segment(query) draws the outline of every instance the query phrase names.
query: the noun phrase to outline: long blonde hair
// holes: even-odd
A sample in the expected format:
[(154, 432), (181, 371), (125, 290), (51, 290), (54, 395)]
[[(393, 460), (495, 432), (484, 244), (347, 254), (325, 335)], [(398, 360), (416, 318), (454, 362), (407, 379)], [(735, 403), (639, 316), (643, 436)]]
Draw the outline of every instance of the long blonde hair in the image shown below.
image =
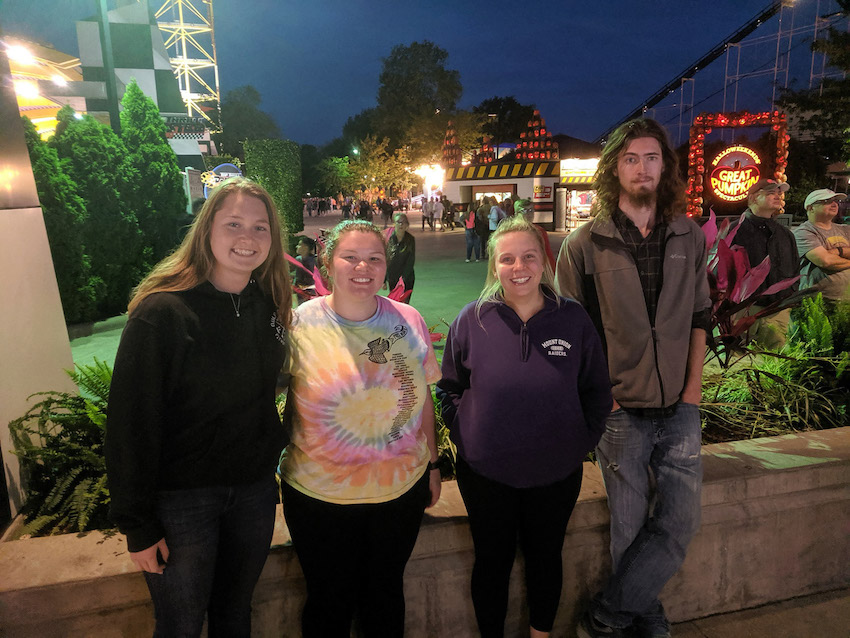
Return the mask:
[(490, 236), (487, 243), (488, 259), (486, 281), (476, 303), (476, 316), (480, 319), (480, 310), (485, 303), (500, 301), (505, 293), (495, 273), (496, 257), (496, 245), (501, 238), (509, 233), (523, 232), (533, 236), (539, 250), (543, 265), (543, 270), (540, 284), (544, 295), (558, 301), (560, 297), (555, 293), (554, 272), (550, 263), (546, 256), (545, 247), (543, 243), (543, 235), (538, 228), (521, 214), (517, 214), (502, 221), (497, 228)]
[(159, 262), (136, 288), (128, 307), (130, 315), (146, 297), (156, 292), (172, 292), (188, 290), (209, 279), (216, 263), (210, 244), (210, 235), (215, 215), (229, 196), (240, 194), (257, 198), (265, 204), (270, 226), (271, 244), (268, 256), (261, 266), (254, 271), (253, 276), (263, 293), (272, 299), (277, 309), (277, 318), (282, 325), (289, 329), (291, 322), (291, 297), (292, 293), (288, 269), (285, 264), (283, 254), (283, 234), (274, 202), (268, 192), (261, 186), (245, 178), (238, 177), (227, 180), (215, 188), (201, 209), (181, 244), (174, 252)]

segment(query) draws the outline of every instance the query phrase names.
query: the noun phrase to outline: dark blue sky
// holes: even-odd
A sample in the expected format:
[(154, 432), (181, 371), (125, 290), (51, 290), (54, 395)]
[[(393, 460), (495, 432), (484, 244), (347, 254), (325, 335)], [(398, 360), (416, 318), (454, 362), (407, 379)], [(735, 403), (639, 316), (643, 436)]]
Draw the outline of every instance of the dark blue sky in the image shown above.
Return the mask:
[[(216, 39), (222, 93), (244, 84), (253, 84), (263, 96), (262, 108), (274, 116), (285, 136), (302, 143), (322, 144), (339, 135), (346, 118), (374, 105), (382, 59), (394, 45), (427, 39), (449, 51), (448, 67), (459, 70), (464, 90), (459, 106), (470, 107), (493, 95), (514, 95), (521, 103), (536, 103), (552, 131), (592, 140), (632, 110), (674, 76), (770, 4), (767, 0), (734, 0), (576, 1), (432, 0), (418, 2), (398, 0), (214, 0)], [(94, 13), (97, 0), (4, 0), (0, 6), (0, 23), (5, 33), (34, 38), (74, 55), (78, 54), (73, 20)], [(697, 100), (723, 86), (723, 57), (697, 79)], [(758, 36), (776, 31), (776, 18), (753, 35)], [(716, 97), (696, 110), (720, 109)], [(759, 96), (750, 108), (763, 108), (764, 96)], [(814, 7), (814, 0), (798, 0)]]

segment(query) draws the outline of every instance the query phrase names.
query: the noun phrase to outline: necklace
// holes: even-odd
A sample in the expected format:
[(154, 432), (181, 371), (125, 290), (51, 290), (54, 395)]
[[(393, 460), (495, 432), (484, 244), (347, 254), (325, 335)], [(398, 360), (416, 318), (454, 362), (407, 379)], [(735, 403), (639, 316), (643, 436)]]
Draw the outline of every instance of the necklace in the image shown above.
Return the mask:
[(234, 299), (234, 293), (229, 293), (234, 310), (238, 319), (240, 317), (241, 299), (241, 295), (236, 295), (236, 298)]

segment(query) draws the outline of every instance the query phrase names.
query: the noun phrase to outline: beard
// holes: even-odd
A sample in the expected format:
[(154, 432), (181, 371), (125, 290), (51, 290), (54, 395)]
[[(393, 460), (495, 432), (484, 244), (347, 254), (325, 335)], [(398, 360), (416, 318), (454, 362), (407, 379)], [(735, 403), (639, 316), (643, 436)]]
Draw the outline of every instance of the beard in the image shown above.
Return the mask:
[(633, 207), (642, 208), (655, 205), (657, 200), (657, 191), (641, 190), (637, 192), (622, 190), (621, 194)]

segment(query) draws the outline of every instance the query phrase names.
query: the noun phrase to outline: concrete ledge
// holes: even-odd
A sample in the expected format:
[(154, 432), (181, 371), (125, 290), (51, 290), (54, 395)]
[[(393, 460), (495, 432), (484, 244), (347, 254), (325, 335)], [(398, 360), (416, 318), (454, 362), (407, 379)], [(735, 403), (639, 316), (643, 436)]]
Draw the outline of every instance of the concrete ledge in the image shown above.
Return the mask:
[[(703, 527), (691, 546), (684, 566), (663, 591), (662, 599), (672, 620), (678, 622), (848, 586), (850, 582), (850, 427), (832, 430), (704, 447)], [(89, 533), (0, 543), (0, 636), (31, 637), (71, 636), (149, 636), (152, 632), (152, 612), (143, 578), (133, 570), (123, 537)], [(442, 501), (427, 516), (406, 573), (407, 635), (427, 637), (477, 635), (468, 589), (473, 557), (465, 511), (455, 483), (445, 483)], [(587, 463), (581, 497), (571, 520), (564, 548), (564, 587), (555, 633), (569, 635), (586, 597), (600, 585), (609, 568), (607, 506), (598, 468)], [(296, 636), (304, 593), (303, 578), (283, 520), (279, 515), (271, 553), (254, 596), (254, 633), (258, 636)], [(527, 626), (521, 560), (519, 556), (513, 576), (507, 635), (517, 634)]]

